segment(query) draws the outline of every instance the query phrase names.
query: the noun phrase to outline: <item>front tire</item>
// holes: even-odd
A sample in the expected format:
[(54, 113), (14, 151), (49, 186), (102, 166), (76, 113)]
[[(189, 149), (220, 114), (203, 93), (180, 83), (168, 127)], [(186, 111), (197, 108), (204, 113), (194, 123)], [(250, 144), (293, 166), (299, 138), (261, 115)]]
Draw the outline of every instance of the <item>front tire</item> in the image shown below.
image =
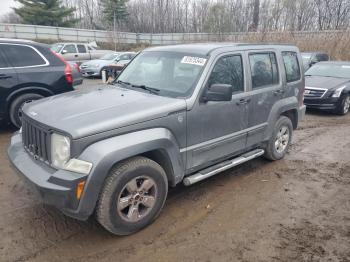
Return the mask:
[(145, 157), (134, 157), (116, 165), (111, 171), (100, 194), (96, 209), (96, 218), (101, 225), (110, 232), (116, 235), (128, 235), (136, 232), (140, 230), (153, 222), (160, 213), (167, 197), (168, 187), (168, 182), (165, 172), (162, 167), (155, 162)]
[(337, 114), (341, 115), (345, 115), (349, 112), (350, 106), (350, 98), (349, 94), (344, 94), (341, 99), (337, 109), (336, 112)]
[(293, 126), (291, 121), (288, 117), (284, 116), (280, 116), (275, 125), (273, 133), (265, 149), (265, 158), (269, 159), (270, 160), (278, 160), (284, 158), (292, 139), (293, 130)]
[(37, 100), (43, 98), (43, 96), (38, 94), (32, 93), (28, 93), (30, 94), (25, 94), (21, 95), (18, 97), (11, 103), (9, 111), (9, 117), (12, 124), (18, 128), (22, 127), (21, 126), (22, 108), (24, 104), (29, 102)]

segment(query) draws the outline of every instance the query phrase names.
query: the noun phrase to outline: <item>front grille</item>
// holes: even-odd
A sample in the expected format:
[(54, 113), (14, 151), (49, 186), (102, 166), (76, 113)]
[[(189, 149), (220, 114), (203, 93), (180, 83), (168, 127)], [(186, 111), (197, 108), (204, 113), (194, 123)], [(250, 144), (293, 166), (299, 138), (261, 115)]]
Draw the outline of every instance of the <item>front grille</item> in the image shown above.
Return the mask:
[(23, 115), (22, 122), (22, 140), (25, 148), (27, 152), (29, 152), (36, 160), (40, 160), (45, 162), (49, 162), (49, 133), (45, 130), (32, 123), (29, 119), (26, 119)]
[(305, 90), (304, 96), (308, 98), (322, 98), (325, 94), (327, 91), (327, 89), (318, 88), (306, 87)]

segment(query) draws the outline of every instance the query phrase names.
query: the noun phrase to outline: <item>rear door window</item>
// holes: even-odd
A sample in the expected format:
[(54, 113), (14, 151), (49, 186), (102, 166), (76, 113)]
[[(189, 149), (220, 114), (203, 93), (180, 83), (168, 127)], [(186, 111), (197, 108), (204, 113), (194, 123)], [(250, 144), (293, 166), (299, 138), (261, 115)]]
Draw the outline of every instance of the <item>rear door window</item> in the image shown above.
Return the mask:
[(214, 84), (225, 84), (232, 85), (234, 93), (239, 92), (244, 92), (244, 82), (242, 58), (241, 55), (231, 55), (229, 56), (225, 56), (220, 58), (216, 63), (210, 75), (208, 83), (209, 87)]
[(249, 57), (252, 79), (252, 88), (255, 89), (272, 86), (270, 85), (275, 85), (279, 83), (279, 77), (277, 67), (277, 62), (276, 58), (275, 53), (271, 52), (267, 52), (265, 53), (258, 53), (250, 54)]
[[(0, 52), (0, 69), (3, 68), (8, 68), (9, 66), (4, 57)], [(0, 49), (1, 51), (1, 47), (0, 45)]]
[(29, 46), (23, 45), (13, 45), (5, 44), (0, 46), (6, 56), (10, 64), (14, 67), (20, 67), (35, 66), (46, 65), (47, 63), (41, 55), (33, 48)]
[(301, 75), (300, 68), (296, 52), (282, 52), (282, 54), (286, 75), (287, 82), (293, 82), (301, 79)]
[(77, 46), (79, 54), (80, 53), (86, 53), (87, 52), (86, 49), (85, 45), (82, 45), (78, 44)]

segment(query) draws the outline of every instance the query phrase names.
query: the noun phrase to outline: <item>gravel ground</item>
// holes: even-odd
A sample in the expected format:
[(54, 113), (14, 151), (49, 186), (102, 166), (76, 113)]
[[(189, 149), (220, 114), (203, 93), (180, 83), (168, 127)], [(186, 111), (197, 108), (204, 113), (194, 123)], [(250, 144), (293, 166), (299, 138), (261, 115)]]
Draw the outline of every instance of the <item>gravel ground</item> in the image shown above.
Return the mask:
[[(10, 168), (6, 152), (12, 130), (6, 127), (0, 130), (0, 261), (342, 261), (350, 261), (350, 114), (343, 117), (314, 112), (309, 112), (300, 127), (295, 133), (294, 141), (285, 159), (275, 162), (270, 162), (260, 158), (227, 171), (201, 183), (188, 187), (180, 185), (170, 191), (164, 210), (158, 219), (150, 226), (140, 232), (128, 237), (115, 237), (106, 232), (92, 219), (86, 222), (82, 222), (66, 217), (53, 208), (42, 205), (26, 184), (21, 181)], [(101, 80), (94, 80), (87, 83), (97, 83)]]

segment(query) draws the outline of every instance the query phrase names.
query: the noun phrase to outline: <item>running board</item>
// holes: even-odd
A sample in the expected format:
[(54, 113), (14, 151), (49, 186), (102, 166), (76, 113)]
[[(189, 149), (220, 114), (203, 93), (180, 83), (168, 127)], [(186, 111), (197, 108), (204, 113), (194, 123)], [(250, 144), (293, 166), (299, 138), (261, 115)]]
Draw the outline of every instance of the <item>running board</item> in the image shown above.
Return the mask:
[(251, 151), (233, 159), (225, 161), (205, 169), (200, 171), (199, 172), (187, 177), (183, 180), (184, 185), (189, 186), (203, 180), (215, 175), (221, 172), (236, 166), (253, 159), (258, 157), (264, 154), (265, 151), (262, 149), (258, 149)]

